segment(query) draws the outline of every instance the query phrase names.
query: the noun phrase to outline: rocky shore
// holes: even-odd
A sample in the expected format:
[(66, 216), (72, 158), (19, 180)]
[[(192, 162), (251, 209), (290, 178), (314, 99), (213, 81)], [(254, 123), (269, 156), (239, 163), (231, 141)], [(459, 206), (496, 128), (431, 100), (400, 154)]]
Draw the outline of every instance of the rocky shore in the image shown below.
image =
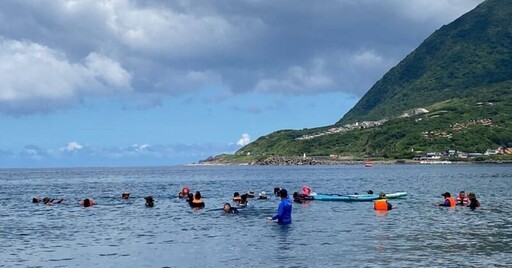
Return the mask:
[[(272, 166), (292, 166), (311, 165), (309, 166), (318, 165), (364, 165), (366, 160), (353, 158), (339, 159), (332, 159), (324, 157), (301, 157), (297, 156), (293, 157), (273, 156), (263, 160), (247, 159), (243, 160), (239, 159), (226, 159), (222, 157), (213, 157), (203, 160), (196, 164), (190, 164), (193, 165), (209, 166), (222, 165), (249, 165)], [(475, 161), (468, 160), (464, 161), (446, 161), (442, 163), (436, 163), (436, 161), (417, 161), (409, 159), (403, 159), (399, 160), (393, 159), (381, 159), (377, 160), (372, 160), (372, 165), (399, 164), (512, 164), (512, 161), (508, 160), (497, 160)]]
[(340, 161), (317, 159), (309, 157), (303, 158), (305, 157), (270, 157), (266, 159), (255, 163), (257, 165), (272, 165), (276, 166), (289, 165), (336, 165), (340, 164)]
[[(269, 157), (263, 160), (255, 160), (255, 159), (243, 161), (230, 159), (229, 160), (222, 157), (212, 157), (201, 161), (196, 165), (203, 165), (207, 166), (216, 165), (250, 165), (273, 166), (282, 166), (305, 165), (364, 165), (365, 161), (361, 159), (332, 159), (324, 157), (304, 157), (294, 156), (296, 157), (272, 156), (274, 157)], [(403, 160), (399, 161), (395, 160), (379, 160), (377, 161), (372, 161), (373, 164), (405, 164), (414, 162), (415, 161)]]

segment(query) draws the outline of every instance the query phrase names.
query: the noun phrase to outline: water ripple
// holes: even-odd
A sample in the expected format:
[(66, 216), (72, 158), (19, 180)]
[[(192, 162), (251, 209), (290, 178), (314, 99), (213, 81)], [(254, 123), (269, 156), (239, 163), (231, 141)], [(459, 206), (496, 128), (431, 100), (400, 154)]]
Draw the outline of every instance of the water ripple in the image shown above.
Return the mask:
[[(512, 261), (512, 193), (511, 186), (512, 170), (510, 166), (384, 166), (376, 165), (370, 169), (357, 166), (322, 167), (186, 167), (67, 169), (0, 169), (0, 238), (0, 267), (120, 267), (191, 267), (220, 265), (230, 267), (299, 267), (320, 265), (330, 267), (348, 266), (381, 267), (438, 267), (454, 264), (466, 267), (507, 267)], [(226, 215), (220, 209), (225, 202), (230, 202), (233, 192), (264, 191), (271, 194), (274, 186), (286, 187), (290, 192), (299, 190), (303, 184), (309, 184), (316, 192), (361, 193), (371, 189), (378, 192), (407, 191), (410, 195), (404, 200), (390, 200), (397, 209), (385, 213), (375, 213), (371, 203), (312, 202), (302, 205), (294, 203), (293, 224), (281, 227), (264, 219), (274, 214), (279, 200), (270, 194), (268, 200), (249, 200), (250, 205), (235, 215)], [(461, 190), (476, 192), (483, 206), (476, 210), (460, 207), (453, 209), (440, 208), (436, 205), (443, 198), (439, 195), (446, 191), (456, 193)], [(184, 184), (202, 192), (207, 206), (204, 210), (192, 211), (185, 202), (175, 197)], [(64, 203), (48, 206), (29, 202), (33, 196), (64, 198)], [(88, 208), (78, 206), (79, 201), (86, 197), (93, 198), (98, 205)], [(154, 196), (156, 205), (153, 209), (144, 207), (144, 198), (147, 194)], [(126, 190), (132, 193), (130, 200), (120, 200), (120, 194)]]

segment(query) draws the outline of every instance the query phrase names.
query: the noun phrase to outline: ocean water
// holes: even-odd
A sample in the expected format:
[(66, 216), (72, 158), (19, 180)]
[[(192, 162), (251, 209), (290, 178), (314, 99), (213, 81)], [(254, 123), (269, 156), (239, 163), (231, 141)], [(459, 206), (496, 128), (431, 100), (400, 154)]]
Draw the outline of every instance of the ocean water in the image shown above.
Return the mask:
[[(0, 169), (0, 267), (319, 267), (442, 267), (451, 266), (474, 267), (510, 267), (512, 260), (512, 165), (455, 165), (433, 166), (411, 165), (375, 165), (371, 168), (348, 166), (252, 167), (248, 166), (206, 167), (196, 166), (136, 168), (30, 169)], [(397, 208), (386, 213), (375, 213), (371, 202), (354, 203), (313, 201), (306, 204), (293, 204), (293, 224), (282, 226), (264, 219), (275, 213), (279, 200), (272, 196), (273, 187), (282, 186), (291, 193), (299, 190), (306, 183), (317, 193), (362, 193), (370, 189), (376, 192), (408, 191), (409, 195), (405, 199), (389, 201)], [(442, 201), (441, 193), (448, 191), (455, 195), (461, 190), (476, 192), (482, 206), (474, 211), (464, 207), (449, 209), (436, 206)], [(225, 202), (231, 201), (232, 193), (250, 191), (267, 191), (270, 198), (266, 200), (250, 200), (249, 206), (235, 215), (226, 215), (220, 209)], [(175, 197), (184, 184), (202, 193), (207, 208), (194, 211), (182, 200)], [(30, 203), (33, 196), (64, 198), (64, 203), (50, 206)], [(94, 199), (97, 205), (86, 209), (78, 205), (79, 200), (87, 197)], [(155, 196), (155, 208), (145, 208), (143, 196)], [(128, 201), (120, 200), (120, 194), (125, 191), (133, 193)]]

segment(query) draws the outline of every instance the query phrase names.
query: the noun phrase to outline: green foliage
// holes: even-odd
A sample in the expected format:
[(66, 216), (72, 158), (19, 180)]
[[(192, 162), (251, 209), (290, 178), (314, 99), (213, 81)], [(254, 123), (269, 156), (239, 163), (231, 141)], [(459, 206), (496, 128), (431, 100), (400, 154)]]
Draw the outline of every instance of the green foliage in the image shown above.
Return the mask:
[[(327, 156), (331, 155), (359, 157), (410, 159), (415, 155), (430, 152), (441, 152), (452, 149), (467, 152), (484, 152), (488, 149), (495, 149), (499, 147), (512, 147), (512, 83), (505, 82), (489, 87), (478, 88), (461, 98), (454, 98), (436, 103), (426, 107), (430, 112), (426, 114), (410, 118), (397, 118), (389, 121), (379, 127), (355, 130), (343, 133), (327, 135), (307, 140), (295, 140), (303, 135), (322, 132), (333, 126), (314, 129), (295, 131), (291, 130), (279, 131), (260, 138), (238, 151), (236, 155), (247, 155), (248, 151), (253, 159), (272, 156), (300, 156), (305, 153), (309, 156)], [(493, 125), (470, 124), (473, 120), (490, 119)], [(465, 127), (459, 130), (453, 128), (457, 124)], [(426, 136), (425, 132), (432, 133)]]
[(459, 97), (469, 94), (475, 89), (511, 80), (512, 76), (512, 14), (512, 1), (488, 0), (472, 11), (464, 15), (450, 24), (442, 27), (425, 40), (420, 46), (386, 74), (367, 93), (337, 124), (342, 124), (365, 120), (377, 120), (383, 117), (397, 116), (404, 111), (415, 108), (428, 106), (441, 101)]

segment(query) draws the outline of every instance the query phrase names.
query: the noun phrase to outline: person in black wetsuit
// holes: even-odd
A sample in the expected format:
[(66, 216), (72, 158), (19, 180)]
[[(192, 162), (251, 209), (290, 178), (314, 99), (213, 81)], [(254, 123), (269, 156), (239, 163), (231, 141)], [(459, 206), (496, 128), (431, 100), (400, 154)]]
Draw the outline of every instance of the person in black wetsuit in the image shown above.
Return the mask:
[(145, 202), (146, 200), (145, 205), (147, 207), (154, 207), (154, 198), (152, 196), (148, 196), (146, 197), (145, 198)]
[(225, 203), (223, 209), (224, 212), (230, 214), (234, 214), (238, 213), (238, 209), (237, 209), (233, 207), (230, 207), (232, 206), (228, 203)]
[(294, 192), (293, 195), (293, 200), (294, 202), (302, 204), (304, 201), (304, 199), (302, 195), (297, 192)]
[(476, 198), (476, 194), (472, 192), (468, 194), (469, 202), (468, 208), (469, 206), (471, 209), (475, 209), (476, 207), (480, 207), (480, 203)]
[(275, 187), (274, 190), (274, 194), (275, 196), (279, 196), (279, 193), (282, 188), (278, 187)]
[(194, 198), (194, 194), (192, 193), (188, 193), (186, 200), (186, 202), (190, 204), (193, 200)]

